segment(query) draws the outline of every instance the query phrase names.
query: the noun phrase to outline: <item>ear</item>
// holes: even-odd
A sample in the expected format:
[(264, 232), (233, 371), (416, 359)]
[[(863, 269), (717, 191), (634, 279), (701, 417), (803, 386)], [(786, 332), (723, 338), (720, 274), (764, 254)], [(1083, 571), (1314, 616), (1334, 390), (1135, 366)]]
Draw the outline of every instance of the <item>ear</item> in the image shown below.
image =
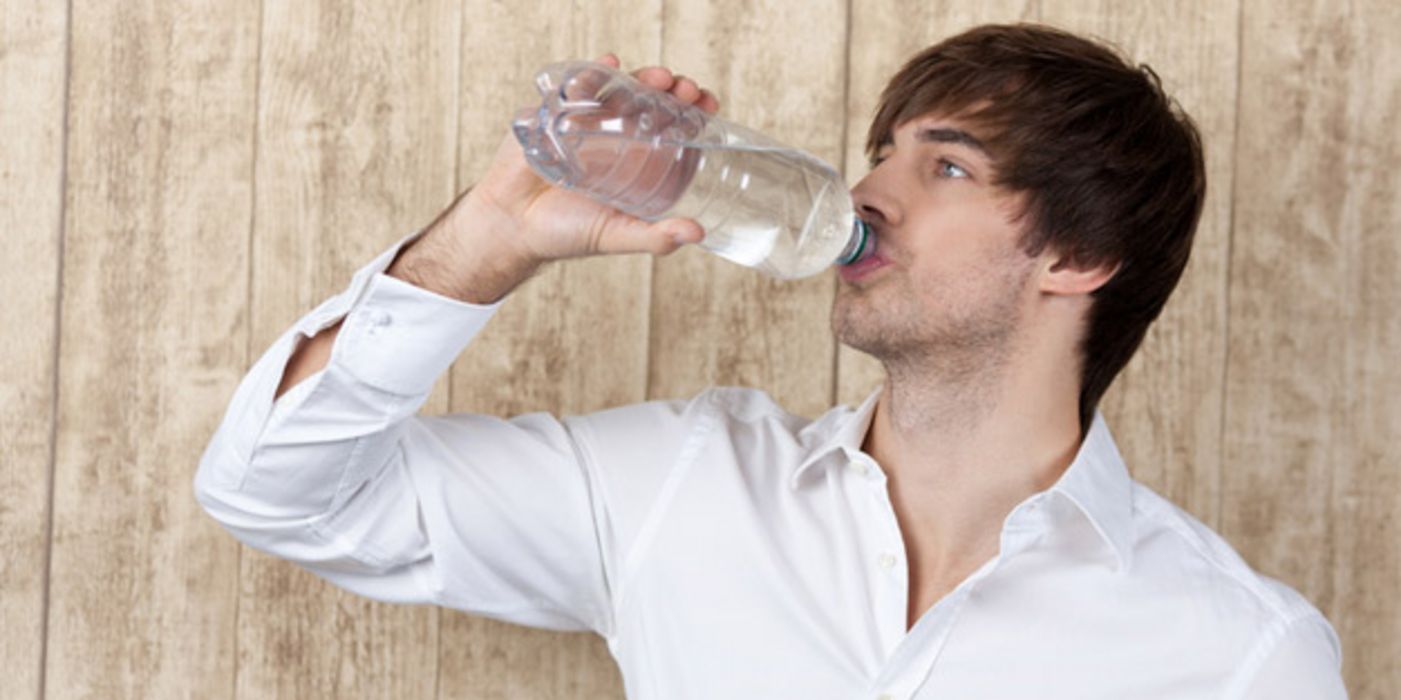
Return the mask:
[(1040, 289), (1046, 293), (1064, 295), (1086, 295), (1096, 290), (1108, 282), (1120, 268), (1119, 262), (1089, 266), (1082, 265), (1065, 256), (1056, 254), (1047, 256), (1042, 262)]

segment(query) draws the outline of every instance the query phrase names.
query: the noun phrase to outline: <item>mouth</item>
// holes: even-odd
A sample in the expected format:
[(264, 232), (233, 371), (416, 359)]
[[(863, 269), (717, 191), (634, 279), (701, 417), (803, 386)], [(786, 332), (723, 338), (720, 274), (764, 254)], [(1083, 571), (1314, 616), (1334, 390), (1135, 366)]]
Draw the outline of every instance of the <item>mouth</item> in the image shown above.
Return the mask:
[(890, 264), (889, 260), (881, 252), (877, 252), (855, 264), (838, 266), (838, 274), (845, 282), (854, 282), (871, 276), (878, 270)]

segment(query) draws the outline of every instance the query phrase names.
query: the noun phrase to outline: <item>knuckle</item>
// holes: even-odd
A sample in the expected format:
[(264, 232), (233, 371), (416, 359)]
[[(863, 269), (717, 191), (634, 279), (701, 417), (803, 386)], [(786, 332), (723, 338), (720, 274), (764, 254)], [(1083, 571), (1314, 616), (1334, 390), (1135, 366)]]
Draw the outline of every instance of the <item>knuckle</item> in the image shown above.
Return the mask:
[(594, 254), (604, 252), (603, 243), (611, 213), (605, 210), (595, 214), (586, 230), (585, 238), (586, 244), (586, 253)]

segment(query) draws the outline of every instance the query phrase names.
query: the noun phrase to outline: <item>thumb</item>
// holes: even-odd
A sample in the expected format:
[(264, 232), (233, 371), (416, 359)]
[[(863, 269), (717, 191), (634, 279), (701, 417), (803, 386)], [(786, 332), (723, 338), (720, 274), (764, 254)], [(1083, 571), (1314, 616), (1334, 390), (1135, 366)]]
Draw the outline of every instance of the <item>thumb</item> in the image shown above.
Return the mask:
[(696, 243), (704, 238), (704, 230), (694, 219), (678, 217), (649, 222), (626, 215), (615, 221), (607, 235), (607, 241), (604, 247), (607, 252), (622, 253), (650, 253), (656, 255), (668, 255), (686, 244)]

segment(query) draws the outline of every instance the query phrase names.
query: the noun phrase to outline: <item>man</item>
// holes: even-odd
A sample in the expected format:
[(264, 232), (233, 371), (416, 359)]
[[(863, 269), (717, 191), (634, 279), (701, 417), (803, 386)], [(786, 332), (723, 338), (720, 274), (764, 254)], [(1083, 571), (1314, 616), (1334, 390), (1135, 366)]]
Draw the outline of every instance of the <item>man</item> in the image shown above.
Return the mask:
[[(1166, 98), (1152, 73), (1076, 36), (1036, 26), (989, 26), (958, 35), (915, 56), (888, 85), (867, 141), (874, 169), (854, 190), (857, 209), (877, 233), (877, 257), (844, 270), (831, 321), (839, 340), (881, 359), (889, 381), (854, 411), (841, 406), (812, 421), (790, 415), (757, 390), (730, 388), (575, 417), (414, 416), (433, 383), (511, 290), (548, 261), (589, 254), (671, 250), (704, 234), (691, 220), (641, 222), (539, 181), (508, 137), (483, 180), (434, 223), (361, 270), (348, 290), (299, 321), (251, 370), (202, 462), (196, 492), (208, 511), (248, 544), (291, 559), (349, 590), (384, 600), (435, 603), (521, 624), (594, 631), (606, 638), (634, 698), (1342, 698), (1339, 642), (1325, 618), (1297, 593), (1250, 570), (1219, 536), (1129, 477), (1096, 404), (1156, 317), (1185, 267), (1205, 188), (1196, 128)], [(714, 96), (661, 68), (637, 76), (713, 113)]]

